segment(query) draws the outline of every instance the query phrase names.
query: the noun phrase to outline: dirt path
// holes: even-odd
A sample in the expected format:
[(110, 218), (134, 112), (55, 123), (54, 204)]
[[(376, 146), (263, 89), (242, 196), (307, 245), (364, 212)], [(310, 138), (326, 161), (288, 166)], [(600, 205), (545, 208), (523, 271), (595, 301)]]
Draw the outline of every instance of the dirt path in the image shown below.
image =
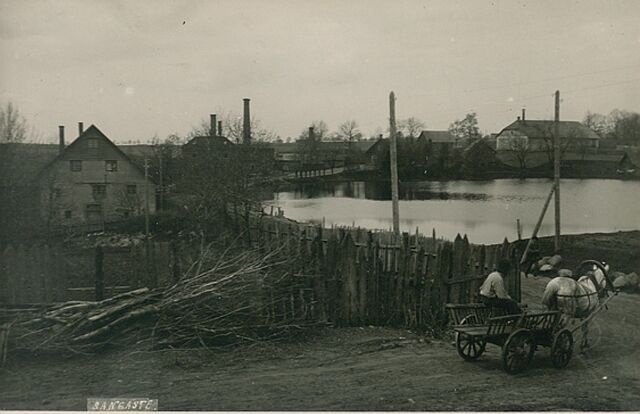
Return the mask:
[[(310, 339), (284, 345), (261, 345), (234, 351), (141, 353), (122, 352), (63, 360), (42, 357), (35, 359), (12, 359), (0, 373), (0, 409), (85, 410), (87, 397), (141, 397), (158, 398), (160, 410), (520, 410), (640, 410), (640, 295), (622, 293), (610, 302), (610, 307), (595, 318), (591, 330), (592, 347), (585, 355), (576, 355), (564, 370), (552, 368), (547, 348), (537, 352), (532, 365), (525, 373), (513, 376), (501, 371), (500, 348), (489, 345), (485, 354), (475, 363), (465, 362), (458, 356), (449, 339), (435, 340), (418, 336), (404, 330), (371, 327), (359, 328), (327, 329)], [(605, 258), (627, 271), (636, 270), (640, 259), (640, 232), (611, 235), (587, 235), (581, 242), (587, 250), (599, 247), (598, 252), (611, 251)], [(544, 277), (523, 279), (523, 300), (536, 310), (547, 281)], [(587, 252), (573, 249), (575, 258), (567, 257), (577, 263), (584, 258), (597, 258)]]
[[(526, 410), (636, 410), (640, 408), (640, 341), (638, 309), (640, 305), (640, 295), (620, 294), (592, 325), (594, 346), (586, 355), (576, 355), (566, 369), (559, 370), (552, 368), (546, 348), (537, 353), (532, 366), (526, 373), (512, 376), (501, 371), (499, 348), (489, 345), (484, 357), (474, 363), (463, 362), (448, 340), (430, 340), (402, 330), (369, 327), (359, 328), (329, 329), (311, 340), (279, 346), (262, 345), (240, 351), (140, 353), (136, 354), (114, 353), (93, 358), (83, 357), (65, 361), (39, 360), (13, 360), (0, 376), (0, 409), (52, 409), (85, 410), (87, 397), (158, 397), (161, 410)], [(525, 279), (525, 293), (534, 308), (546, 281), (542, 279)]]

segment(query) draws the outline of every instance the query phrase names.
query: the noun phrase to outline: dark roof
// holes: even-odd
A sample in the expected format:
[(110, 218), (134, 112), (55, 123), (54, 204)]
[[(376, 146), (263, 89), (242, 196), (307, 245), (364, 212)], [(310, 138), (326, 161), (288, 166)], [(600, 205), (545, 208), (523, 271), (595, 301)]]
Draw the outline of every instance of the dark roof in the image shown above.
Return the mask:
[[(268, 143), (267, 145), (277, 153), (299, 153), (303, 148), (298, 141), (294, 143)], [(347, 151), (349, 147), (349, 141), (321, 141), (318, 145), (318, 151)], [(355, 141), (351, 144), (355, 148), (363, 152), (366, 152), (374, 146), (379, 140), (374, 141)]]
[[(548, 120), (516, 120), (502, 130), (500, 134), (504, 131), (518, 131), (530, 138), (552, 138), (554, 131), (554, 121)], [(577, 121), (559, 121), (559, 131), (561, 138), (572, 138), (595, 139), (601, 139), (594, 131)]]
[(459, 141), (459, 139), (448, 131), (444, 130), (445, 131), (437, 130), (423, 130), (419, 137), (425, 139), (434, 143), (455, 143)]
[(484, 139), (478, 139), (474, 141), (470, 144), (463, 150), (463, 154), (466, 155), (480, 148), (481, 147), (485, 147), (489, 149), (491, 151), (495, 152), (495, 140), (487, 139), (482, 138)]
[[(157, 146), (152, 144), (122, 144), (117, 146), (126, 154), (130, 157), (139, 158), (153, 158), (156, 154), (156, 150)], [(176, 157), (180, 155), (182, 145), (168, 145), (162, 144), (162, 148), (170, 148), (170, 154), (172, 157)]]
[(0, 185), (25, 185), (31, 183), (42, 169), (58, 156), (59, 146), (55, 144), (12, 143), (4, 143), (0, 145)]
[(636, 151), (625, 151), (624, 156), (623, 154), (623, 159), (625, 158), (629, 160), (629, 162), (635, 166), (636, 167), (640, 168), (640, 152)]
[(201, 145), (236, 145), (227, 138), (223, 136), (214, 136), (216, 137), (208, 136), (195, 136), (185, 144), (189, 146), (194, 145), (200, 146)]
[[(63, 152), (59, 154), (41, 169), (35, 178), (37, 179), (48, 170), (53, 163), (60, 158), (71, 148), (77, 145), (85, 136), (96, 135), (104, 140), (127, 161), (135, 168), (144, 175), (144, 169), (136, 163), (103, 133), (93, 124), (88, 128), (71, 143), (67, 146), (65, 148)], [(154, 182), (152, 178), (149, 178), (149, 181)]]

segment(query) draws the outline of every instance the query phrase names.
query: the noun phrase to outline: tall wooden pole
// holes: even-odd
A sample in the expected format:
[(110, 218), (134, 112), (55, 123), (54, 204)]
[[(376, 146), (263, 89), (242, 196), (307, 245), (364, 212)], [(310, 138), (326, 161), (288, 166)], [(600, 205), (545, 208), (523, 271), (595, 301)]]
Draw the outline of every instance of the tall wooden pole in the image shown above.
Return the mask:
[(555, 96), (554, 142), (554, 179), (555, 195), (554, 199), (555, 207), (555, 237), (554, 239), (555, 251), (558, 252), (560, 248), (560, 235), (561, 231), (560, 216), (560, 149), (559, 116), (560, 108), (560, 104), (559, 91), (555, 91)]
[(145, 234), (148, 242), (149, 234), (149, 194), (148, 171), (148, 161), (145, 157), (144, 165), (145, 183)]
[(394, 234), (400, 234), (399, 223), (399, 209), (398, 186), (397, 154), (396, 131), (395, 106), (395, 96), (393, 91), (389, 95), (390, 113), (390, 164), (392, 199), (393, 229)]
[(520, 264), (523, 264), (528, 254), (533, 238), (536, 237), (543, 221), (546, 212), (551, 200), (552, 196), (555, 192), (556, 187), (554, 183), (551, 189), (545, 202), (543, 208), (541, 212), (538, 220), (535, 226), (531, 237), (528, 242), (520, 260)]

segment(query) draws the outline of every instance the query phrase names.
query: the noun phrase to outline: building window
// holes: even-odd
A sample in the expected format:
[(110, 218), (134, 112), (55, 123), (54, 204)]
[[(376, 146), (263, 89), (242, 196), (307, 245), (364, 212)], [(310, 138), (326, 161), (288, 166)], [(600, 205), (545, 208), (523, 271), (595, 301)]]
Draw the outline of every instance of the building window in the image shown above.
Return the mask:
[(105, 171), (110, 172), (116, 172), (117, 170), (117, 161), (115, 160), (106, 160), (105, 163)]
[(127, 194), (132, 195), (138, 194), (137, 193), (137, 185), (133, 184), (134, 185), (127, 185)]
[(106, 195), (106, 185), (104, 184), (92, 184), (92, 189), (94, 197), (95, 196), (102, 196)]
[(52, 191), (53, 198), (55, 199), (59, 199), (62, 195), (62, 189), (58, 188), (54, 188)]
[(72, 217), (72, 212), (71, 210), (68, 210), (64, 211), (64, 218), (67, 219), (71, 219)]
[(82, 171), (82, 161), (80, 160), (70, 160), (70, 170), (73, 172), (77, 172)]

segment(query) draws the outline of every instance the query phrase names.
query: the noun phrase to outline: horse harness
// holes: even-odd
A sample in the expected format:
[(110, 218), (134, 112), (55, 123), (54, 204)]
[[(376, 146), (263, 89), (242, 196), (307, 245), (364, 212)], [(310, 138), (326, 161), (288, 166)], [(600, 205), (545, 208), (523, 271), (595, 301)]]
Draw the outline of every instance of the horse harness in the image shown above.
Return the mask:
[[(576, 282), (576, 288), (573, 295), (556, 294), (557, 297), (561, 297), (572, 298), (577, 302), (578, 298), (587, 297), (589, 302), (586, 308), (587, 310), (591, 308), (591, 296), (596, 295), (600, 298), (601, 289), (596, 279), (594, 274), (588, 274), (589, 280), (593, 283), (596, 290), (595, 292), (581, 294), (577, 293), (580, 288), (580, 284)], [(577, 305), (576, 308), (577, 311)], [(596, 303), (597, 305), (597, 300)]]

